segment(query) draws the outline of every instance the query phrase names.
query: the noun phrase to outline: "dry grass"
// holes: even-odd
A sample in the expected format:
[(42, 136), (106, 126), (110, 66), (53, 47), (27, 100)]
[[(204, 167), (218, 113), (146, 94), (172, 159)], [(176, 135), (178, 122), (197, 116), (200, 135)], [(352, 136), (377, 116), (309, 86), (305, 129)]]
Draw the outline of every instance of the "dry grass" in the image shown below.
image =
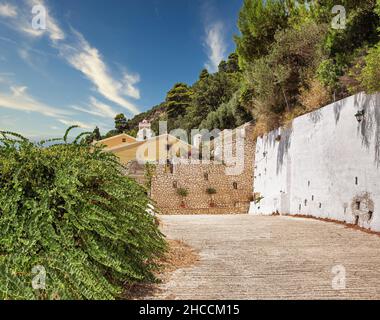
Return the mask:
[(182, 241), (176, 240), (168, 240), (168, 245), (169, 249), (165, 256), (157, 262), (159, 266), (159, 271), (155, 274), (158, 279), (158, 283), (138, 283), (126, 286), (123, 298), (129, 300), (143, 299), (148, 296), (150, 296), (159, 291), (159, 287), (158, 284), (167, 282), (173, 272), (179, 269), (189, 267), (195, 264), (199, 259), (198, 253), (188, 245)]

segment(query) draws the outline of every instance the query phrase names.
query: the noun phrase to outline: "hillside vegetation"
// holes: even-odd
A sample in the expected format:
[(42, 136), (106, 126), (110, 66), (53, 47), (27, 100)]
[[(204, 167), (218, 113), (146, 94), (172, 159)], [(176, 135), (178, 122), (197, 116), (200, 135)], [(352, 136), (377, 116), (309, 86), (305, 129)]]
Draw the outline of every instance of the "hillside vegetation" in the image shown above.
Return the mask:
[[(124, 131), (134, 135), (141, 120), (145, 118), (153, 122), (153, 128), (157, 133), (159, 120), (168, 120), (169, 129), (180, 128), (189, 130), (193, 128), (219, 129), (234, 128), (250, 120), (255, 120), (258, 134), (288, 123), (293, 118), (360, 91), (373, 92), (380, 91), (380, 0), (342, 0), (339, 4), (344, 6), (346, 13), (346, 21), (336, 18), (339, 13), (333, 13), (333, 8), (337, 3), (332, 0), (297, 1), (292, 0), (244, 0), (238, 20), (240, 35), (235, 36), (236, 52), (231, 54), (227, 60), (220, 63), (218, 72), (211, 74), (206, 70), (201, 71), (197, 82), (193, 84), (177, 83), (167, 94), (166, 100), (156, 107), (125, 122), (120, 130), (111, 131), (108, 136)], [(334, 28), (332, 22), (338, 23)]]

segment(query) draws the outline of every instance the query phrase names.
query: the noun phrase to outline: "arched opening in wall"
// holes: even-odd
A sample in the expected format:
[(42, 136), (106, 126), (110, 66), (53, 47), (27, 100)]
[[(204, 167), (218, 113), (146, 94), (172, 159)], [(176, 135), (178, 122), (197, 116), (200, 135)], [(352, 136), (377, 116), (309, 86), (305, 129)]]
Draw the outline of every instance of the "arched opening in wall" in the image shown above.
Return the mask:
[(207, 182), (209, 180), (209, 176), (208, 173), (204, 173), (204, 178)]
[(355, 177), (355, 185), (358, 185), (358, 177)]
[(235, 182), (233, 183), (233, 187), (236, 191), (238, 189), (238, 185), (237, 182)]
[(307, 205), (307, 199), (305, 199), (304, 202), (305, 208)]
[(321, 210), (322, 206), (322, 203), (319, 203), (319, 207)]
[(356, 210), (360, 210), (361, 206), (361, 202), (360, 201), (356, 201), (356, 205), (355, 203), (356, 207)]

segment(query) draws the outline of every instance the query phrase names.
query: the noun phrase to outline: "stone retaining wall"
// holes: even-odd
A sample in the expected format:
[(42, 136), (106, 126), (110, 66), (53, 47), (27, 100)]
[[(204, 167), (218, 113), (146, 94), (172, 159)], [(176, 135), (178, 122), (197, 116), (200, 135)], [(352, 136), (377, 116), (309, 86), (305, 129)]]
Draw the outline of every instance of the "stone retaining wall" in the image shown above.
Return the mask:
[[(245, 128), (244, 153), (244, 166), (242, 172), (236, 175), (232, 175), (228, 174), (228, 169), (231, 168), (230, 164), (212, 162), (209, 164), (194, 164), (187, 162), (183, 162), (173, 165), (172, 169), (164, 165), (157, 165), (156, 172), (152, 180), (151, 196), (163, 214), (229, 214), (248, 213), (249, 205), (252, 198), (253, 160), (255, 145), (253, 137), (253, 127), (248, 124)], [(185, 188), (188, 192), (188, 196), (183, 198), (177, 194), (178, 188)], [(216, 189), (216, 194), (210, 196), (207, 192), (208, 187)], [(235, 137), (232, 141), (233, 146), (233, 150), (237, 150)], [(233, 156), (237, 155), (233, 152)]]

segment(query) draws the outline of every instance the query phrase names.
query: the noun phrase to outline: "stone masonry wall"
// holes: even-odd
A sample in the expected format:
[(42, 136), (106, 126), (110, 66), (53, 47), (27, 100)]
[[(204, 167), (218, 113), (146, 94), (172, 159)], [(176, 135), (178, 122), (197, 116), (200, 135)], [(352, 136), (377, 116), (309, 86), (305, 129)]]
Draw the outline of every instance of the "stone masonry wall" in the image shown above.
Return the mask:
[[(253, 127), (250, 125), (245, 127), (244, 158), (244, 166), (242, 172), (236, 175), (232, 175), (226, 174), (229, 164), (212, 162), (209, 164), (204, 164), (178, 163), (173, 166), (172, 172), (164, 165), (158, 165), (152, 181), (151, 196), (163, 214), (229, 214), (248, 213), (249, 205), (252, 198), (253, 160), (255, 145), (253, 137)], [(188, 190), (188, 196), (183, 199), (184, 207), (182, 203), (182, 198), (177, 193), (177, 188), (184, 188)], [(217, 193), (213, 195), (209, 195), (206, 191), (209, 188), (214, 188)], [(232, 139), (233, 150), (236, 150), (236, 140)]]

